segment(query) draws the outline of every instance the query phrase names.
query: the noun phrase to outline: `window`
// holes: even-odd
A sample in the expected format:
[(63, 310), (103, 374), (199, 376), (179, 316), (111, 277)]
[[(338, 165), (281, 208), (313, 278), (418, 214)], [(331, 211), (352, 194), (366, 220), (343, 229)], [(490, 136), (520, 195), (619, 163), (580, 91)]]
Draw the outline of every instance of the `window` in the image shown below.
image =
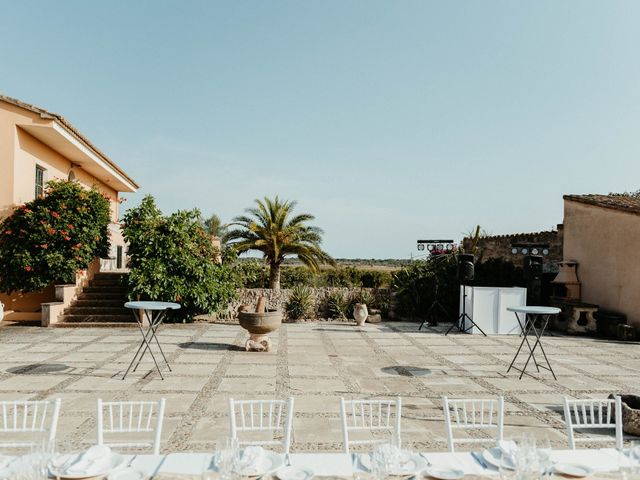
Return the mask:
[(45, 169), (38, 165), (36, 165), (35, 176), (35, 198), (38, 198), (44, 196), (44, 187), (45, 179), (44, 181), (45, 173)]

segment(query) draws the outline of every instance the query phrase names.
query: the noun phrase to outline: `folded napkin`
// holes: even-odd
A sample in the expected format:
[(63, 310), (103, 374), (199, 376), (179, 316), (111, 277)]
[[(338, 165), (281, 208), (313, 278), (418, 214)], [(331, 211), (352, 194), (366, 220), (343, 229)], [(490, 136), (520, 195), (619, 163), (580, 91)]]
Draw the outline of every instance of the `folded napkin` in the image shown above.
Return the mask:
[(519, 449), (518, 445), (513, 441), (508, 441), (500, 440), (497, 444), (498, 448), (499, 448), (503, 455), (507, 455), (512, 457), (516, 454)]
[(96, 445), (91, 447), (85, 452), (79, 455), (77, 459), (72, 464), (66, 468), (65, 474), (70, 475), (85, 475), (88, 477), (106, 473), (111, 465), (111, 459), (112, 453), (109, 447), (102, 445)]
[(239, 471), (240, 471), (242, 475), (249, 476), (256, 475), (262, 473), (260, 469), (264, 468), (266, 455), (264, 449), (259, 446), (247, 446), (242, 451), (238, 460)]

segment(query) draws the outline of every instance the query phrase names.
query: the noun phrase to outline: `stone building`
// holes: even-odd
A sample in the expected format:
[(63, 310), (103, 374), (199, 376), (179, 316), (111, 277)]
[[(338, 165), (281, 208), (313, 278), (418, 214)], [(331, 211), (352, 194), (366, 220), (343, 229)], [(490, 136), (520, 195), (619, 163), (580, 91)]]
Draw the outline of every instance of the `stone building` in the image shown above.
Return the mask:
[[(544, 256), (544, 272), (557, 272), (557, 263), (563, 259), (563, 224), (558, 224), (557, 230), (545, 231), (530, 233), (522, 233), (499, 235), (480, 237), (477, 246), (477, 261), (481, 262), (495, 258), (500, 258), (521, 266), (523, 262), (522, 254), (513, 255), (512, 250), (512, 244), (544, 244), (549, 246), (549, 253)], [(466, 250), (470, 250), (472, 245), (472, 239), (467, 237), (463, 239), (463, 245)]]
[(640, 327), (640, 249), (637, 242), (640, 237), (640, 197), (633, 195), (564, 195), (564, 259), (576, 261), (578, 265), (577, 272), (581, 287), (583, 301), (598, 304), (601, 309), (613, 310), (626, 314), (629, 323)]

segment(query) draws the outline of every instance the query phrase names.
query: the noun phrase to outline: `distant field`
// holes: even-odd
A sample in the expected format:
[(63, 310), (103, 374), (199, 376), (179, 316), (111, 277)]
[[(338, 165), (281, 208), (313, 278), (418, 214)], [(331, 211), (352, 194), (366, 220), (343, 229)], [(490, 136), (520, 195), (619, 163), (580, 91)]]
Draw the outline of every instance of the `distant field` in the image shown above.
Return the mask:
[[(399, 259), (386, 259), (382, 260), (372, 259), (336, 259), (337, 267), (340, 268), (345, 268), (349, 267), (361, 270), (368, 270), (393, 272), (399, 270), (405, 266), (409, 265), (411, 261)], [(294, 259), (286, 260), (284, 264), (287, 266), (302, 266), (302, 264)], [(327, 270), (333, 268), (329, 266), (323, 266), (321, 270)]]

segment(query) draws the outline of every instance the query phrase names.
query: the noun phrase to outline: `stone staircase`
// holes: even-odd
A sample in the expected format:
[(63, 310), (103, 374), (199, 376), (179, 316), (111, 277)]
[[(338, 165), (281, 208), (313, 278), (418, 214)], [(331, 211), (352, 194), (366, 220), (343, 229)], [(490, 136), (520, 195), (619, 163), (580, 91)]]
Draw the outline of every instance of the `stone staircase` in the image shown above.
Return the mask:
[(54, 324), (55, 327), (135, 327), (136, 323), (131, 310), (124, 308), (124, 304), (127, 300), (124, 282), (126, 273), (110, 273), (97, 273), (89, 284), (69, 307), (65, 309), (58, 323)]

